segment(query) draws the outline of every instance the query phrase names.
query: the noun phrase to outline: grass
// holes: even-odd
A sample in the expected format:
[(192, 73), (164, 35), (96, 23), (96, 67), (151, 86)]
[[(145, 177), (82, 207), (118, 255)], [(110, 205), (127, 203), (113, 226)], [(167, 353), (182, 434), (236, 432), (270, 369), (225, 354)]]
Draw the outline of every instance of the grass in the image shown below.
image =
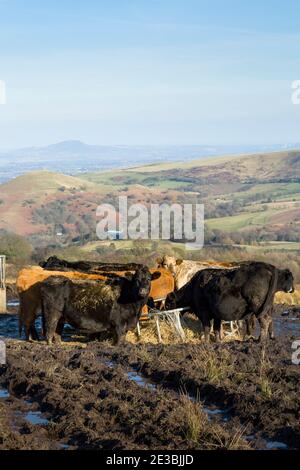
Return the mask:
[(187, 394), (182, 393), (180, 399), (181, 397), (181, 403), (185, 420), (184, 434), (186, 439), (190, 442), (195, 445), (199, 445), (201, 436), (205, 433), (205, 429), (208, 425), (208, 415), (204, 412), (202, 404), (198, 398), (194, 403)]
[(293, 197), (298, 198), (300, 197), (300, 183), (264, 183), (260, 184), (253, 184), (248, 190), (232, 193), (227, 197), (234, 197), (239, 200), (244, 200), (255, 194), (261, 194), (262, 199), (265, 199), (265, 194), (267, 194), (270, 199), (276, 201), (282, 200), (284, 203), (286, 200), (291, 200)]
[(204, 348), (196, 351), (198, 352), (192, 359), (195, 369), (199, 372), (202, 377), (210, 383), (218, 385), (222, 383), (222, 382), (227, 376), (233, 372), (233, 364), (232, 364), (229, 352), (224, 349), (221, 358), (218, 358), (214, 350), (208, 348)]
[[(130, 169), (127, 171), (142, 172), (155, 172), (176, 169), (186, 169), (204, 166), (206, 167), (215, 166), (219, 164), (234, 164), (239, 162), (242, 160), (247, 162), (247, 166), (253, 168), (260, 168), (265, 166), (269, 172), (270, 162), (275, 170), (282, 165), (282, 161), (286, 160), (292, 152), (288, 152), (278, 151), (279, 152), (249, 154), (229, 155), (210, 157), (204, 157), (186, 162), (182, 161), (182, 162), (150, 164)], [(295, 151), (295, 155), (300, 152)]]
[(269, 242), (263, 242), (257, 245), (253, 246), (247, 246), (246, 245), (247, 249), (254, 250), (267, 250), (265, 249), (272, 250), (282, 250), (295, 251), (299, 251), (300, 249), (300, 243), (296, 242), (288, 242), (273, 241)]
[(226, 427), (214, 422), (210, 422), (201, 402), (200, 403), (199, 397), (193, 402), (187, 394), (182, 394), (180, 398), (185, 424), (183, 430), (185, 437), (194, 448), (202, 448), (212, 450), (248, 450), (251, 448), (244, 438), (247, 427), (238, 426), (234, 433), (230, 432)]
[(246, 212), (237, 215), (212, 219), (206, 219), (206, 225), (211, 229), (219, 229), (225, 231), (231, 232), (239, 230), (250, 226), (263, 225), (267, 224), (268, 220), (275, 214), (280, 211), (273, 209), (265, 211), (252, 212)]
[(259, 381), (260, 391), (263, 397), (267, 399), (271, 399), (273, 395), (272, 389), (272, 385), (271, 381), (268, 376), (271, 369), (271, 365), (269, 360), (266, 356), (265, 347), (263, 347), (261, 353), (260, 363), (259, 367)]
[[(109, 247), (112, 242), (115, 246), (116, 250), (133, 250), (136, 246), (136, 241), (132, 240), (112, 240), (100, 241), (90, 242), (79, 248), (84, 253), (91, 253), (103, 247)], [(159, 250), (162, 251), (171, 247), (181, 251), (184, 253), (185, 251), (185, 245), (173, 242), (165, 241), (159, 241)], [(152, 240), (146, 241), (148, 240), (143, 240), (143, 248), (146, 250), (152, 248), (153, 242)]]

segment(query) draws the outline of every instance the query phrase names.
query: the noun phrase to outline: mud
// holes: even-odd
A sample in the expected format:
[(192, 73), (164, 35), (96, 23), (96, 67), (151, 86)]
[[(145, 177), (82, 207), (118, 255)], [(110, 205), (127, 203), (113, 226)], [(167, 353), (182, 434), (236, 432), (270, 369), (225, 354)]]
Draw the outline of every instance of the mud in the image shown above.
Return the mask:
[(84, 337), (74, 343), (73, 330), (67, 329), (63, 346), (47, 346), (44, 342), (33, 343), (17, 340), (17, 316), (12, 314), (0, 316), (0, 333), (5, 339), (7, 350), (7, 364), (0, 369), (0, 449), (239, 449), (300, 449), (300, 397), (299, 392), (300, 366), (292, 363), (292, 342), (300, 337), (300, 322), (292, 311), (286, 316), (286, 307), (278, 305), (274, 319), (278, 337), (264, 347), (253, 340), (220, 344), (137, 345), (126, 343), (114, 348), (109, 341), (86, 341)]
[[(106, 363), (106, 356), (115, 350), (109, 345), (92, 342), (85, 348), (61, 348), (49, 347), (44, 344), (29, 344), (7, 340), (8, 363), (0, 375), (1, 387), (5, 387), (13, 397), (17, 397), (24, 403), (30, 402), (50, 423), (45, 425), (38, 423), (34, 426), (44, 429), (46, 443), (52, 438), (55, 445), (63, 439), (64, 443), (72, 448), (89, 449), (180, 449), (200, 448), (204, 449), (219, 448), (248, 448), (250, 444), (226, 423), (210, 422), (200, 403), (193, 403), (183, 394), (179, 395), (172, 390), (141, 386), (141, 380), (137, 381), (132, 372), (118, 363), (113, 366)], [(13, 425), (8, 418), (1, 429), (11, 429)], [(14, 447), (13, 441), (8, 439), (2, 445), (6, 448)], [(194, 421), (197, 417), (198, 429), (194, 430)], [(103, 348), (108, 351), (103, 354)]]

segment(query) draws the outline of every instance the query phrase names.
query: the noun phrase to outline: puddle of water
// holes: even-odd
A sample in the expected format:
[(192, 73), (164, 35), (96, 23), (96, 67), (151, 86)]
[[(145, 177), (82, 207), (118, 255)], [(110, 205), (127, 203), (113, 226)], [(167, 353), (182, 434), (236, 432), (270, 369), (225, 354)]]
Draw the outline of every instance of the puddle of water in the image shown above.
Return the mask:
[[(18, 315), (6, 314), (8, 315), (0, 315), (0, 338), (20, 339), (19, 334), (19, 319)], [(70, 325), (66, 324), (64, 328), (63, 337), (63, 341), (71, 338), (75, 331)], [(40, 315), (36, 320), (35, 324), (40, 338), (42, 338), (42, 319)], [(23, 329), (22, 339), (25, 339), (24, 327)]]
[[(144, 388), (155, 389), (158, 387), (152, 382), (149, 379), (145, 378), (140, 374), (134, 370), (132, 370), (126, 373), (128, 379), (133, 381), (138, 385)], [(110, 360), (105, 360), (104, 363), (107, 367), (112, 368), (116, 367), (117, 365), (114, 361)]]
[(19, 305), (19, 300), (9, 300), (7, 303), (7, 307), (18, 307)]
[(141, 375), (134, 371), (131, 371), (127, 373), (127, 377), (138, 385), (144, 388), (148, 388), (154, 390), (156, 389), (156, 385), (141, 376)]
[[(288, 447), (285, 443), (274, 441), (268, 441), (264, 439), (262, 439), (263, 444), (262, 448), (264, 448), (268, 450), (283, 450), (288, 449)], [(245, 436), (245, 440), (250, 442), (254, 441), (256, 436), (254, 434), (250, 434), (252, 435)]]
[(16, 339), (19, 337), (18, 330), (18, 317), (15, 315), (0, 315), (0, 337), (8, 338), (7, 337), (11, 338)]
[(48, 425), (50, 421), (44, 418), (43, 419), (41, 412), (37, 411), (36, 412), (30, 411), (26, 413), (24, 417), (28, 422), (34, 425)]
[(67, 450), (71, 447), (67, 444), (61, 444), (59, 445), (62, 450)]
[(205, 407), (204, 410), (208, 413), (212, 415), (221, 415), (225, 413), (225, 411), (217, 408), (218, 409), (210, 409)]
[[(134, 381), (138, 386), (152, 390), (157, 390), (157, 385), (149, 379), (140, 374), (134, 370), (132, 370), (126, 373), (128, 379)], [(230, 418), (228, 409), (224, 410), (216, 407), (205, 407), (203, 408), (209, 419), (211, 419), (216, 416), (221, 416), (222, 421), (227, 422)], [(117, 365), (113, 360), (107, 360), (103, 363), (110, 368), (116, 367)], [(189, 399), (194, 402), (196, 402), (196, 398), (189, 394), (188, 395)]]
[(300, 324), (299, 319), (293, 317), (289, 318), (290, 317), (285, 317), (281, 319), (279, 318), (274, 318), (273, 322), (275, 331), (275, 336), (289, 336), (294, 335), (296, 336), (300, 334)]
[(214, 408), (204, 407), (203, 409), (206, 414), (211, 418), (218, 416), (220, 416), (223, 422), (228, 422), (229, 420), (230, 419), (228, 410), (223, 410), (218, 408)]
[(0, 389), (0, 399), (6, 399), (10, 397), (10, 395), (8, 391), (3, 389)]
[(269, 450), (283, 450), (288, 448), (289, 447), (285, 444), (281, 442), (273, 441), (268, 441), (266, 445), (266, 448)]

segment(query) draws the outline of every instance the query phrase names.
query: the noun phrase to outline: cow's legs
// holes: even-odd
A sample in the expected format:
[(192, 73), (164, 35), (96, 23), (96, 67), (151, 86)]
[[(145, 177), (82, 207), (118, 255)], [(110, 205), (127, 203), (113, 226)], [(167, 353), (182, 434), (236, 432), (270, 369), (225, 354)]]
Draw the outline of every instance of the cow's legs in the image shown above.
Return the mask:
[(25, 336), (27, 341), (38, 341), (39, 339), (39, 338), (35, 325), (31, 323), (26, 322), (25, 324), (24, 322), (25, 330)]
[(35, 325), (32, 325), (30, 329), (31, 331), (31, 336), (33, 340), (39, 341), (39, 336), (36, 329)]
[(121, 339), (124, 334), (126, 330), (126, 323), (125, 325), (119, 324), (114, 327), (113, 334), (114, 337), (113, 342), (114, 345), (118, 345), (120, 343)]
[(54, 342), (60, 344), (61, 342), (61, 338), (64, 327), (64, 320), (62, 317), (58, 322), (56, 330), (54, 334)]
[(253, 336), (255, 327), (255, 315), (251, 315), (251, 316), (246, 317), (244, 321), (243, 320), (244, 325), (243, 332), (243, 337), (244, 341), (248, 336), (248, 338)]
[(258, 318), (261, 330), (259, 340), (260, 342), (264, 342), (267, 340), (268, 336), (269, 329), (272, 322), (272, 317), (268, 314), (266, 314)]
[(202, 310), (201, 314), (200, 319), (202, 323), (204, 331), (204, 334), (205, 342), (209, 343), (210, 342), (210, 338), (211, 324), (209, 316), (204, 312)]
[(32, 301), (28, 306), (25, 302), (22, 295), (20, 295), (19, 319), (19, 331), (20, 337), (22, 331), (23, 325), (25, 330), (25, 336), (27, 341), (39, 340), (38, 334), (35, 325), (35, 320), (37, 316), (40, 306), (40, 302), (36, 302)]
[(252, 336), (254, 332), (255, 328), (255, 315), (250, 315), (252, 316), (248, 317), (246, 321), (247, 335)]
[(220, 342), (221, 340), (221, 320), (219, 319), (214, 319), (214, 328), (215, 340), (216, 342)]
[(273, 340), (275, 339), (274, 329), (273, 320), (271, 317), (271, 320), (269, 324), (269, 330), (268, 328), (269, 338)]
[(43, 314), (44, 312), (45, 324), (45, 334), (46, 340), (48, 345), (51, 345), (53, 341), (57, 340), (57, 334), (58, 324), (62, 315), (62, 312), (56, 311), (50, 311), (49, 312), (47, 308), (45, 308)]

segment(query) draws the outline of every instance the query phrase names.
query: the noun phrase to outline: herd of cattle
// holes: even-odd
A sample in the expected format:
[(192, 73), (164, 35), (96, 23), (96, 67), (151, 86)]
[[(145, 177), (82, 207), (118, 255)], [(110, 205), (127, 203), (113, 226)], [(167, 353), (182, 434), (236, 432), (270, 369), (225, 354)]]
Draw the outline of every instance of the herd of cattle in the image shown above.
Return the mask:
[(60, 342), (64, 324), (68, 323), (73, 327), (89, 334), (97, 334), (104, 331), (110, 331), (117, 344), (127, 331), (136, 327), (142, 315), (147, 315), (148, 307), (158, 301), (162, 302), (162, 307), (168, 310), (187, 306), (201, 321), (206, 341), (209, 341), (212, 320), (216, 341), (221, 339), (221, 321), (238, 321), (245, 320), (246, 334), (251, 335), (256, 317), (260, 325), (260, 339), (264, 341), (267, 337), (274, 338), (272, 316), (275, 292), (280, 291), (290, 293), (294, 292), (293, 276), (289, 269), (281, 270), (272, 265), (261, 262), (226, 263), (183, 261), (167, 255), (157, 261), (157, 267), (149, 270), (146, 266), (138, 264), (112, 264), (92, 262), (69, 262), (52, 257), (38, 266), (24, 269), (19, 273), (17, 284), (20, 301), (19, 317), (20, 335), (24, 327), (27, 340), (37, 340), (38, 336), (35, 326), (35, 321), (40, 312), (42, 313), (43, 333), (48, 343)]

